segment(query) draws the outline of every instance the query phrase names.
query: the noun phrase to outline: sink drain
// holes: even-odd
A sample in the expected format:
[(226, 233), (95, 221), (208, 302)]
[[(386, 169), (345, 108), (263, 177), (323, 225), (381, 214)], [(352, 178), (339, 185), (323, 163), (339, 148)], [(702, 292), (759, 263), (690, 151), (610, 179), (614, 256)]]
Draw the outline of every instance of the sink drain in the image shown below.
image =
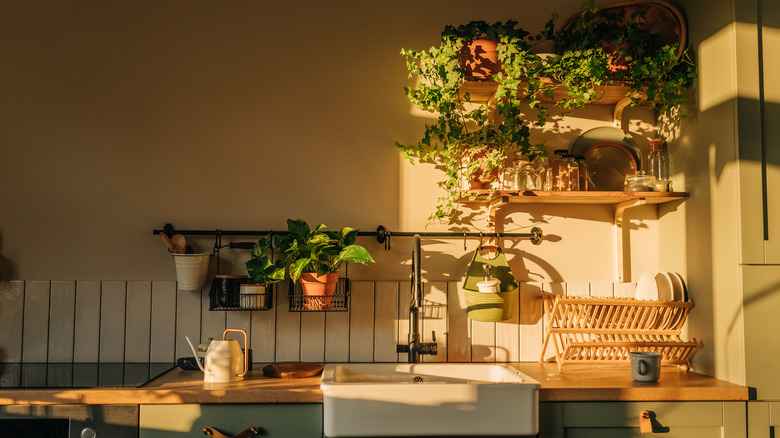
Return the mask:
[(420, 376), (415, 376), (410, 379), (410, 383), (424, 383), (424, 378)]

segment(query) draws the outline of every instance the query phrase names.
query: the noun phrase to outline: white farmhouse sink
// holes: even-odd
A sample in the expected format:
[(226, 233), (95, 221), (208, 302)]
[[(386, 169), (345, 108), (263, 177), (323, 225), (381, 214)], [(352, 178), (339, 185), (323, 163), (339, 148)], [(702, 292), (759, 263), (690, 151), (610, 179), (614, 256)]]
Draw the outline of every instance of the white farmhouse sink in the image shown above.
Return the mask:
[(329, 437), (385, 436), (509, 436), (538, 434), (539, 383), (509, 366), (498, 364), (464, 364), (444, 363), (400, 364), (379, 363), (375, 364), (337, 364), (325, 365), (320, 384), (324, 394), (324, 436)]

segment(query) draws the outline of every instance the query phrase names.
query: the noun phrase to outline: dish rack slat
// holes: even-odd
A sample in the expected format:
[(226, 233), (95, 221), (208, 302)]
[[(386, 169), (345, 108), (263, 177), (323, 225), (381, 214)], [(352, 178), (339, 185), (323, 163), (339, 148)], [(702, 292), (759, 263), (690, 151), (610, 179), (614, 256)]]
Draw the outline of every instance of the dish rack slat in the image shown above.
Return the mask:
[(630, 351), (654, 351), (662, 354), (662, 364), (690, 367), (690, 360), (698, 345), (697, 340), (683, 341), (680, 337), (680, 331), (690, 311), (694, 306), (694, 302), (636, 300), (632, 298), (588, 297), (568, 297), (545, 293), (543, 297), (543, 305), (546, 316), (545, 335), (540, 362), (544, 362), (545, 354), (551, 340), (555, 351), (555, 359), (560, 370), (567, 364), (603, 364), (626, 363)]

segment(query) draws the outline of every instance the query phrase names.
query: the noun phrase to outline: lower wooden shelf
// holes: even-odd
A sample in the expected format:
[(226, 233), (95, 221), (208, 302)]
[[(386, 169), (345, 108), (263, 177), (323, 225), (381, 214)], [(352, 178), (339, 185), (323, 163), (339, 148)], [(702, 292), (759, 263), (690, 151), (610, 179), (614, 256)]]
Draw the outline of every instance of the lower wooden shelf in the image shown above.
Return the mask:
[(627, 201), (642, 199), (648, 204), (658, 204), (687, 199), (690, 195), (686, 192), (624, 192), (602, 191), (522, 191), (500, 190), (496, 191), (484, 190), (463, 191), (461, 198), (461, 203), (502, 204), (580, 204), (603, 205), (617, 205)]

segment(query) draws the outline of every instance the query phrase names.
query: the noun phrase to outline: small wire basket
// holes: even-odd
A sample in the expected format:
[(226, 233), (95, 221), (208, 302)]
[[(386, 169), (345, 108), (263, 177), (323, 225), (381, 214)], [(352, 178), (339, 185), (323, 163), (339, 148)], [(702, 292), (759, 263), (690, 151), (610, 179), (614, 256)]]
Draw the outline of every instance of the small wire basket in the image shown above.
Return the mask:
[(239, 284), (239, 287), (217, 288), (213, 288), (209, 294), (210, 304), (210, 310), (223, 310), (227, 311), (250, 310), (270, 310), (273, 306), (273, 296), (275, 285), (271, 284), (266, 285), (262, 284)]
[(343, 312), (349, 310), (350, 287), (350, 282), (348, 278), (339, 278), (333, 295), (304, 295), (302, 288), (299, 282), (289, 282), (289, 311), (294, 312)]

